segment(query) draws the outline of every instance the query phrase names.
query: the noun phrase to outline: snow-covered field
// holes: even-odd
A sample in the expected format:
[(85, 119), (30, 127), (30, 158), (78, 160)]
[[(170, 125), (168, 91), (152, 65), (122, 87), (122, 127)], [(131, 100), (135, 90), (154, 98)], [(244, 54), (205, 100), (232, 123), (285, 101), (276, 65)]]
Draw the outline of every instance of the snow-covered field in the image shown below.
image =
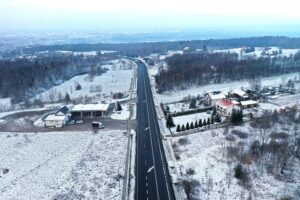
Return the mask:
[(122, 133), (122, 131), (100, 131), (96, 135), (89, 132), (62, 132), (40, 133), (1, 133), (0, 136), (1, 143), (0, 148), (0, 199), (29, 199), (27, 200), (54, 199), (120, 199), (122, 191), (122, 180), (126, 151), (127, 138)]
[[(214, 199), (233, 200), (248, 199), (249, 196), (256, 200), (270, 200), (279, 199), (288, 194), (292, 197), (300, 183), (300, 168), (294, 167), (294, 181), (290, 182), (285, 182), (271, 175), (264, 171), (261, 171), (259, 166), (255, 163), (249, 165), (248, 170), (253, 176), (251, 180), (251, 192), (250, 192), (240, 185), (234, 175), (234, 168), (236, 165), (235, 161), (231, 161), (227, 159), (227, 151), (225, 147), (229, 145), (229, 142), (225, 140), (225, 136), (223, 135), (224, 129), (221, 128), (216, 130), (207, 131), (190, 135), (185, 137), (173, 138), (173, 144), (176, 144), (175, 150), (178, 156), (180, 157), (176, 162), (180, 169), (181, 173), (185, 174), (190, 169), (196, 171), (191, 175), (187, 175), (190, 179), (199, 183), (194, 185), (193, 194), (194, 199)], [(234, 142), (236, 145), (240, 141), (246, 144), (258, 136), (254, 134), (250, 134), (249, 138), (243, 140), (241, 139)], [(246, 125), (234, 128), (247, 132), (249, 127)], [(181, 143), (177, 141), (184, 139), (187, 143)], [(295, 162), (295, 166), (299, 166), (300, 164), (299, 160)]]
[[(199, 94), (201, 94), (218, 90), (219, 91), (228, 92), (234, 89), (238, 89), (242, 87), (249, 87), (249, 82), (247, 81), (236, 81), (232, 82), (219, 84), (212, 84), (201, 86), (197, 86), (183, 90), (176, 90), (165, 92), (162, 94), (157, 94), (156, 96), (164, 103), (168, 103), (180, 100), (189, 95), (193, 95), (196, 96)], [(262, 85), (263, 86), (277, 86), (285, 81), (289, 79), (299, 79), (300, 75), (300, 73), (290, 73), (292, 74), (287, 74), (278, 76), (263, 78), (261, 79)]]
[[(102, 66), (105, 68), (109, 69), (107, 72), (95, 77), (91, 79), (88, 74), (76, 76), (71, 79), (40, 94), (35, 97), (39, 98), (46, 102), (50, 100), (57, 100), (60, 98), (64, 98), (66, 93), (68, 93), (71, 99), (83, 98), (88, 97), (95, 98), (99, 101), (100, 100), (106, 100), (111, 98), (111, 94), (114, 93), (121, 92), (127, 94), (130, 87), (131, 79), (133, 75), (133, 70), (123, 65), (129, 65), (125, 62), (123, 63), (116, 63)], [(76, 86), (79, 84), (82, 86), (80, 90), (76, 90)]]

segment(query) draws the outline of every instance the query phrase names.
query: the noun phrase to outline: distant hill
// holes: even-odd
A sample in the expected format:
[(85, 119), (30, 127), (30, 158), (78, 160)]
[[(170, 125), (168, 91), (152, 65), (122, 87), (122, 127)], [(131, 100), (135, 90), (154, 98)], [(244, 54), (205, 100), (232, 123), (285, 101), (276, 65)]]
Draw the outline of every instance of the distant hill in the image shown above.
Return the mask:
[[(205, 45), (208, 49), (212, 49), (221, 48), (219, 49), (234, 48), (243, 46), (254, 47), (266, 47), (277, 46), (283, 48), (300, 48), (300, 38), (296, 38), (277, 36), (279, 37), (269, 36), (263, 37), (234, 38), (230, 39), (217, 39), (203, 40), (185, 41), (163, 42), (153, 42), (131, 43), (113, 43), (81, 44), (48, 45), (34, 46), (22, 49), (22, 52), (28, 54), (33, 54), (40, 51), (55, 51), (59, 50), (68, 51), (98, 51), (103, 50), (118, 51), (120, 55), (133, 56), (139, 56), (148, 55), (152, 53), (164, 53), (170, 50), (175, 50), (182, 49), (188, 46), (191, 50), (198, 49), (202, 49)], [(4, 54), (4, 56), (12, 56), (17, 55), (19, 51), (14, 51)]]

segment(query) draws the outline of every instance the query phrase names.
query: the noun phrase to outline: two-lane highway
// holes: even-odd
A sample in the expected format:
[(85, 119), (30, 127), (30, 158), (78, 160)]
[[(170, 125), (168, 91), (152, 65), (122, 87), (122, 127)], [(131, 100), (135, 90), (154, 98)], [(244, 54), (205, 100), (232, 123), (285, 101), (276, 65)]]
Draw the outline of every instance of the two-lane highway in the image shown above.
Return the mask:
[(138, 98), (137, 114), (138, 120), (137, 145), (136, 176), (136, 199), (139, 200), (171, 200), (175, 199), (174, 194), (169, 175), (162, 143), (155, 110), (152, 93), (147, 70), (145, 64), (137, 60), (138, 70), (138, 88), (137, 92)]

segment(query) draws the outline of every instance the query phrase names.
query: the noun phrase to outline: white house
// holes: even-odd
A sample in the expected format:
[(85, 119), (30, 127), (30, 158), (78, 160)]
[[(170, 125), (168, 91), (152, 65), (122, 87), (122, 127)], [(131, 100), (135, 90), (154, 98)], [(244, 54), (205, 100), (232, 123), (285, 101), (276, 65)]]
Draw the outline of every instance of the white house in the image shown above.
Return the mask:
[(206, 102), (209, 106), (210, 105), (214, 106), (216, 103), (218, 101), (222, 99), (225, 99), (226, 97), (224, 93), (219, 93), (217, 94), (213, 93), (209, 93), (207, 94), (206, 95)]
[(52, 115), (48, 115), (44, 120), (46, 128), (47, 127), (61, 127), (67, 124), (68, 120), (69, 119), (67, 115), (59, 116), (58, 116), (54, 114), (50, 114)]
[(69, 109), (65, 106), (58, 110), (53, 114), (48, 115), (44, 120), (46, 128), (47, 127), (61, 127), (67, 124), (67, 123), (69, 119), (68, 110)]
[(222, 99), (216, 102), (216, 110), (219, 115), (223, 116), (227, 117), (225, 116), (230, 116), (232, 112), (233, 109), (241, 109), (240, 106), (233, 102), (227, 99)]

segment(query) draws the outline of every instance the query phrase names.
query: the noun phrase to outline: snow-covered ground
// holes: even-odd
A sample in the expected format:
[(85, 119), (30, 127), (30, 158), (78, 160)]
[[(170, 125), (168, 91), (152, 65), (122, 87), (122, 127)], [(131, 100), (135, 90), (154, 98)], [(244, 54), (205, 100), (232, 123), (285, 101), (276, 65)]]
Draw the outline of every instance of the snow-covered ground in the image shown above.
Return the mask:
[(190, 124), (192, 121), (194, 125), (195, 123), (195, 121), (199, 121), (201, 118), (202, 122), (204, 120), (208, 120), (206, 119), (211, 118), (211, 114), (207, 114), (206, 112), (200, 112), (202, 113), (198, 113), (186, 115), (175, 117), (173, 117), (174, 124), (176, 125), (176, 126), (171, 128), (171, 129), (174, 133), (176, 129), (177, 124), (178, 125), (182, 126), (183, 124), (184, 126), (188, 123)]
[[(249, 82), (247, 81), (236, 81), (232, 82), (219, 84), (212, 84), (201, 86), (197, 86), (189, 88), (185, 90), (174, 90), (162, 93), (163, 94), (159, 94), (155, 95), (162, 101), (160, 102), (167, 103), (172, 102), (180, 100), (189, 95), (193, 95), (196, 96), (199, 94), (201, 94), (218, 90), (219, 91), (228, 92), (234, 89), (239, 89), (242, 87), (249, 87)], [(263, 78), (261, 79), (262, 85), (263, 86), (277, 86), (287, 80), (290, 79), (294, 80), (295, 79), (299, 79), (300, 75), (300, 73), (290, 73), (292, 74), (287, 74), (278, 76)]]
[(120, 111), (116, 111), (114, 110), (111, 116), (112, 119), (121, 120), (125, 120), (129, 119), (130, 113), (129, 106), (128, 104), (130, 103), (123, 103), (125, 104), (121, 104), (122, 108), (122, 110)]
[[(111, 99), (112, 92), (113, 93), (121, 92), (127, 94), (130, 87), (131, 79), (133, 75), (133, 70), (128, 67), (123, 65), (131, 65), (127, 62), (123, 62), (110, 64), (101, 67), (109, 69), (107, 72), (93, 78), (91, 78), (88, 74), (76, 76), (71, 79), (40, 94), (35, 97), (39, 98), (46, 102), (50, 100), (57, 100), (60, 98), (64, 99), (66, 93), (68, 93), (71, 99), (83, 98), (88, 97), (95, 98), (99, 101), (100, 100), (104, 100)], [(76, 86), (79, 84), (81, 85), (81, 90), (76, 90)]]
[(100, 131), (96, 135), (89, 132), (62, 132), (40, 133), (1, 133), (0, 136), (1, 143), (0, 148), (0, 199), (31, 199), (29, 200), (51, 199), (121, 199), (122, 186), (127, 139), (122, 133), (122, 131)]
[[(250, 164), (248, 168), (249, 173), (253, 175), (251, 182), (252, 187), (250, 192), (240, 185), (234, 175), (234, 168), (236, 164), (235, 160), (227, 159), (227, 151), (225, 147), (229, 145), (230, 142), (226, 141), (224, 134), (223, 136), (224, 129), (220, 127), (220, 129), (207, 131), (198, 133), (183, 137), (173, 138), (173, 144), (177, 144), (174, 147), (178, 159), (175, 164), (179, 167), (181, 172), (184, 174), (190, 169), (195, 171), (193, 175), (187, 175), (190, 179), (198, 182), (199, 183), (194, 185), (193, 196), (196, 199), (214, 199), (234, 200), (247, 199), (251, 195), (251, 199), (260, 200), (262, 199), (269, 200), (279, 199), (288, 194), (292, 197), (300, 183), (300, 168), (294, 167), (294, 182), (285, 182), (259, 169), (259, 165), (255, 163)], [(256, 134), (252, 134), (246, 139), (239, 139), (233, 143), (238, 144), (241, 140), (245, 145), (257, 138)], [(249, 125), (245, 125), (234, 128), (242, 131), (249, 132)], [(299, 166), (300, 163), (298, 159), (294, 166)], [(186, 142), (178, 142), (181, 140), (188, 141)]]
[(0, 99), (0, 112), (2, 112), (10, 110), (12, 108), (11, 99), (12, 98), (4, 98)]
[[(263, 47), (255, 47), (255, 51), (254, 52), (246, 53), (242, 53), (241, 55), (242, 49), (243, 48), (236, 48), (220, 50), (216, 50), (213, 52), (220, 52), (235, 53), (239, 55), (240, 58), (242, 56), (240, 55), (247, 56), (253, 56), (260, 57), (264, 56), (261, 54), (265, 51), (265, 53), (271, 55), (272, 55), (273, 52), (278, 52), (281, 50), (277, 47), (270, 47), (269, 50), (266, 51), (264, 50), (267, 48)], [(285, 56), (290, 57), (288, 56), (293, 55), (297, 53), (300, 49), (282, 49), (282, 53), (277, 55), (280, 56)]]

